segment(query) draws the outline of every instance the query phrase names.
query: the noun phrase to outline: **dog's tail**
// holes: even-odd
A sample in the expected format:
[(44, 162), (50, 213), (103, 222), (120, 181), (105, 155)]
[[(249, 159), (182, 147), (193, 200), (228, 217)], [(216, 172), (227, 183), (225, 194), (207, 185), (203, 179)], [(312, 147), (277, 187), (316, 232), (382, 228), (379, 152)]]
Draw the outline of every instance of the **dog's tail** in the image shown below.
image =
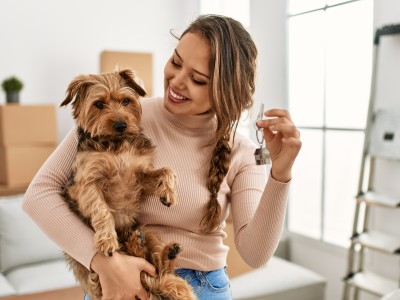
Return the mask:
[(184, 279), (176, 275), (172, 274), (165, 274), (160, 276), (152, 277), (142, 272), (142, 283), (145, 288), (150, 294), (149, 300), (197, 300), (197, 299), (190, 284)]

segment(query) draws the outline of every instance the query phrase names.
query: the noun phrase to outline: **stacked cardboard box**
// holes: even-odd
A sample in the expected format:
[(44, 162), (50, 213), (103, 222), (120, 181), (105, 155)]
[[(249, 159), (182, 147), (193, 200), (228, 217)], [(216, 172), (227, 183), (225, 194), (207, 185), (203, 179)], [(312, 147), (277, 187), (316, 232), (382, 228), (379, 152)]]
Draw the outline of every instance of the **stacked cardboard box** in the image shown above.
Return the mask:
[(55, 148), (57, 143), (57, 131), (56, 124), (55, 107), (51, 105), (0, 105), (0, 188), (3, 192), (8, 189), (12, 190), (18, 188), (26, 188), (36, 173), (47, 158)]

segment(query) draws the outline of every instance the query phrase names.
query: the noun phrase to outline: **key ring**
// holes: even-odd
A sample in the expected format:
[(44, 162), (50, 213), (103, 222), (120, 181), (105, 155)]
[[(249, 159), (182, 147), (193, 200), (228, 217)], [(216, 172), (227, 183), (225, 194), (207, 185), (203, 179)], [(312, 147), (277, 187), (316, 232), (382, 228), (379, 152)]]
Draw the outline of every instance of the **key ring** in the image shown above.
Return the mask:
[[(262, 128), (258, 128), (256, 131), (256, 138), (260, 146), (263, 145), (264, 139), (263, 129)], [(261, 131), (261, 140), (260, 142), (259, 134)]]
[[(260, 146), (263, 144), (264, 140), (263, 129), (258, 127), (257, 124), (257, 123), (260, 119), (261, 121), (263, 117), (264, 108), (264, 104), (262, 103), (260, 103), (260, 109), (257, 117), (255, 121), (254, 122), (254, 127), (256, 130), (256, 137), (258, 142)], [(259, 135), (260, 131), (262, 136), (260, 140)]]
[(261, 120), (262, 120), (263, 117), (264, 105), (262, 102), (260, 105), (260, 109), (256, 119), (253, 124), (254, 128), (257, 130), (261, 129), (257, 126), (257, 122)]
[[(269, 152), (264, 146), (263, 148), (264, 138), (264, 129), (257, 126), (257, 121), (262, 120), (263, 116), (264, 105), (262, 102), (260, 105), (260, 110), (256, 120), (254, 122), (254, 127), (256, 130), (256, 137), (259, 144), (259, 148), (256, 149), (254, 154), (256, 163), (257, 165), (261, 165), (270, 164), (271, 160), (270, 159)], [(260, 138), (260, 134), (261, 132), (261, 136)]]

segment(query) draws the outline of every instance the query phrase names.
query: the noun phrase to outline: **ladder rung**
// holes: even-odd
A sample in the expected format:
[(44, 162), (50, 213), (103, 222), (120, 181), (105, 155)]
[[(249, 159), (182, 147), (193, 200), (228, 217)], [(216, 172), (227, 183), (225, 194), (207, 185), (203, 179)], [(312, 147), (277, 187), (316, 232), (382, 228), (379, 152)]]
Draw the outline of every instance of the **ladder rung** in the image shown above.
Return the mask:
[(399, 288), (397, 281), (382, 276), (371, 272), (360, 272), (355, 274), (351, 277), (346, 280), (349, 285), (359, 288), (370, 293), (374, 294), (378, 296), (383, 296)]
[(383, 206), (388, 207), (400, 207), (400, 198), (391, 197), (381, 194), (374, 192), (371, 191), (364, 193), (357, 196), (357, 200), (360, 201), (366, 202), (367, 204)]
[(364, 246), (375, 250), (390, 254), (400, 254), (400, 239), (394, 236), (388, 235), (380, 232), (374, 231), (370, 231), (368, 232), (364, 232), (357, 236), (354, 240), (355, 241)]

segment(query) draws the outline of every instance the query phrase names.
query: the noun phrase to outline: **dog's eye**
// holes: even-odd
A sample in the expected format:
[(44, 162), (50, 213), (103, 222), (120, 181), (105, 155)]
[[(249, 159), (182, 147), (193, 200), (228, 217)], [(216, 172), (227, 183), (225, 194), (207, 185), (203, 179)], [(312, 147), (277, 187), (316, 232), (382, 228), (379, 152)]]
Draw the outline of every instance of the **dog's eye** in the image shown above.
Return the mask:
[(96, 101), (94, 105), (99, 109), (103, 109), (104, 107), (104, 102), (102, 101)]
[(123, 106), (127, 106), (130, 102), (130, 99), (126, 98), (122, 100), (122, 104)]

